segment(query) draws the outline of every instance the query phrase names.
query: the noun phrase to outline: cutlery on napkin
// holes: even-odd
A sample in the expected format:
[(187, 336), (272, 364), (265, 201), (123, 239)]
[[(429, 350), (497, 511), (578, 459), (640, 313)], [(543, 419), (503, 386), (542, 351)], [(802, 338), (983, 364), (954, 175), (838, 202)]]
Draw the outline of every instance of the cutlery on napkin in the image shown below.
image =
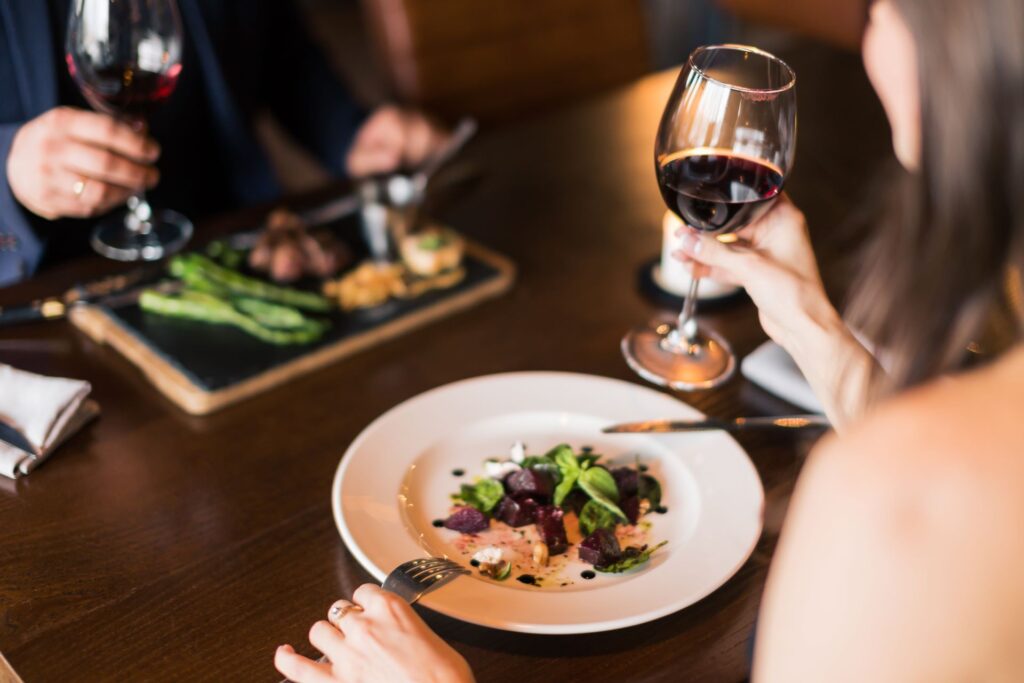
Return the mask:
[(87, 398), (92, 387), (85, 381), (43, 376), (19, 370), (0, 363), (0, 475), (15, 478), (28, 474), (46, 459), (57, 447), (89, 421), (99, 414), (99, 404)]

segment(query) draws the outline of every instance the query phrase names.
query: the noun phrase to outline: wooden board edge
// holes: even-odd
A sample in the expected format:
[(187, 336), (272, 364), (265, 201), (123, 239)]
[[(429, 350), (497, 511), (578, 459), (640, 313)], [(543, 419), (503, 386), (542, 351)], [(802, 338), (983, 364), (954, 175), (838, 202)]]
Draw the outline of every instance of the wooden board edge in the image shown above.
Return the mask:
[(89, 305), (78, 305), (69, 310), (69, 318), (73, 325), (83, 332), (96, 343), (110, 346), (119, 352), (170, 400), (188, 414), (200, 415), (210, 412), (209, 401), (210, 394), (201, 390), (187, 377), (101, 308)]
[(466, 253), (498, 270), (497, 276), (465, 291), (444, 299), (429, 307), (413, 312), (349, 339), (341, 341), (271, 369), (227, 388), (211, 392), (205, 391), (193, 384), (191, 380), (99, 307), (84, 305), (73, 307), (69, 313), (70, 321), (96, 343), (112, 346), (134, 365), (172, 402), (187, 413), (194, 415), (208, 414), (377, 344), (382, 343), (506, 293), (515, 282), (516, 267), (509, 259), (475, 242), (466, 240)]

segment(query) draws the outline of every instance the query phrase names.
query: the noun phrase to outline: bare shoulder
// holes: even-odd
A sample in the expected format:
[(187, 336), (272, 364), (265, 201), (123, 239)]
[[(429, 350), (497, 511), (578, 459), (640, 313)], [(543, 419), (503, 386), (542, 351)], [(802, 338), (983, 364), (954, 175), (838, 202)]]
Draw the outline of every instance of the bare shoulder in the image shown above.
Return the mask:
[(903, 681), (1010, 680), (1024, 668), (1024, 650), (1006, 645), (1024, 641), (1024, 587), (1018, 578), (1024, 557), (1024, 376), (1009, 382), (1005, 373), (985, 370), (920, 388), (885, 404), (842, 438), (829, 438), (813, 452), (798, 483), (769, 578), (762, 613), (764, 627), (755, 668), (759, 680)]
[(1024, 353), (1018, 352), (1010, 357), (978, 370), (933, 382), (883, 403), (841, 439), (829, 439), (818, 448), (821, 461), (847, 475), (868, 477), (871, 485), (908, 485), (905, 477), (930, 486), (949, 477), (971, 490), (1012, 493), (1024, 510)]

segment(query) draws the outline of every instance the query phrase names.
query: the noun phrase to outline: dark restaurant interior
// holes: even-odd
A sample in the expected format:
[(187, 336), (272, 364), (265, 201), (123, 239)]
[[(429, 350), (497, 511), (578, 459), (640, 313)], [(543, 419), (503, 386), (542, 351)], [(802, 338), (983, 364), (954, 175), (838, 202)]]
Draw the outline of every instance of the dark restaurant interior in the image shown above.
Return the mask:
[(1015, 570), (1024, 555), (1024, 288), (1024, 2), (1015, 0), (0, 0), (0, 595), (0, 681), (235, 681), (471, 683), (475, 681), (1012, 681), (1024, 667), (1024, 590)]

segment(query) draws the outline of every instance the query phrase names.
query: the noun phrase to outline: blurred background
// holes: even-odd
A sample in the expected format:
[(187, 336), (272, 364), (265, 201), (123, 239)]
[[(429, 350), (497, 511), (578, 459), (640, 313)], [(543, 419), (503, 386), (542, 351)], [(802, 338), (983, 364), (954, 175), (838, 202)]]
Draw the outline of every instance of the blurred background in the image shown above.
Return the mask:
[[(840, 133), (847, 119), (872, 131), (845, 130), (847, 134), (881, 141), (883, 155), (886, 136), (877, 132), (885, 124), (860, 66), (859, 47), (866, 11), (864, 0), (629, 0), (300, 0), (311, 32), (347, 84), (367, 106), (389, 101), (418, 106), (446, 121), (470, 113), (490, 128), (522, 120), (633, 83), (646, 74), (679, 66), (696, 45), (718, 42), (740, 42), (758, 45), (790, 60), (800, 77), (801, 118), (810, 110), (833, 107), (836, 113), (811, 111), (814, 120), (835, 120)], [(297, 192), (324, 183), (328, 177), (267, 118), (259, 123), (260, 140), (268, 147), (286, 189)], [(859, 159), (836, 159), (846, 172), (856, 171)]]

